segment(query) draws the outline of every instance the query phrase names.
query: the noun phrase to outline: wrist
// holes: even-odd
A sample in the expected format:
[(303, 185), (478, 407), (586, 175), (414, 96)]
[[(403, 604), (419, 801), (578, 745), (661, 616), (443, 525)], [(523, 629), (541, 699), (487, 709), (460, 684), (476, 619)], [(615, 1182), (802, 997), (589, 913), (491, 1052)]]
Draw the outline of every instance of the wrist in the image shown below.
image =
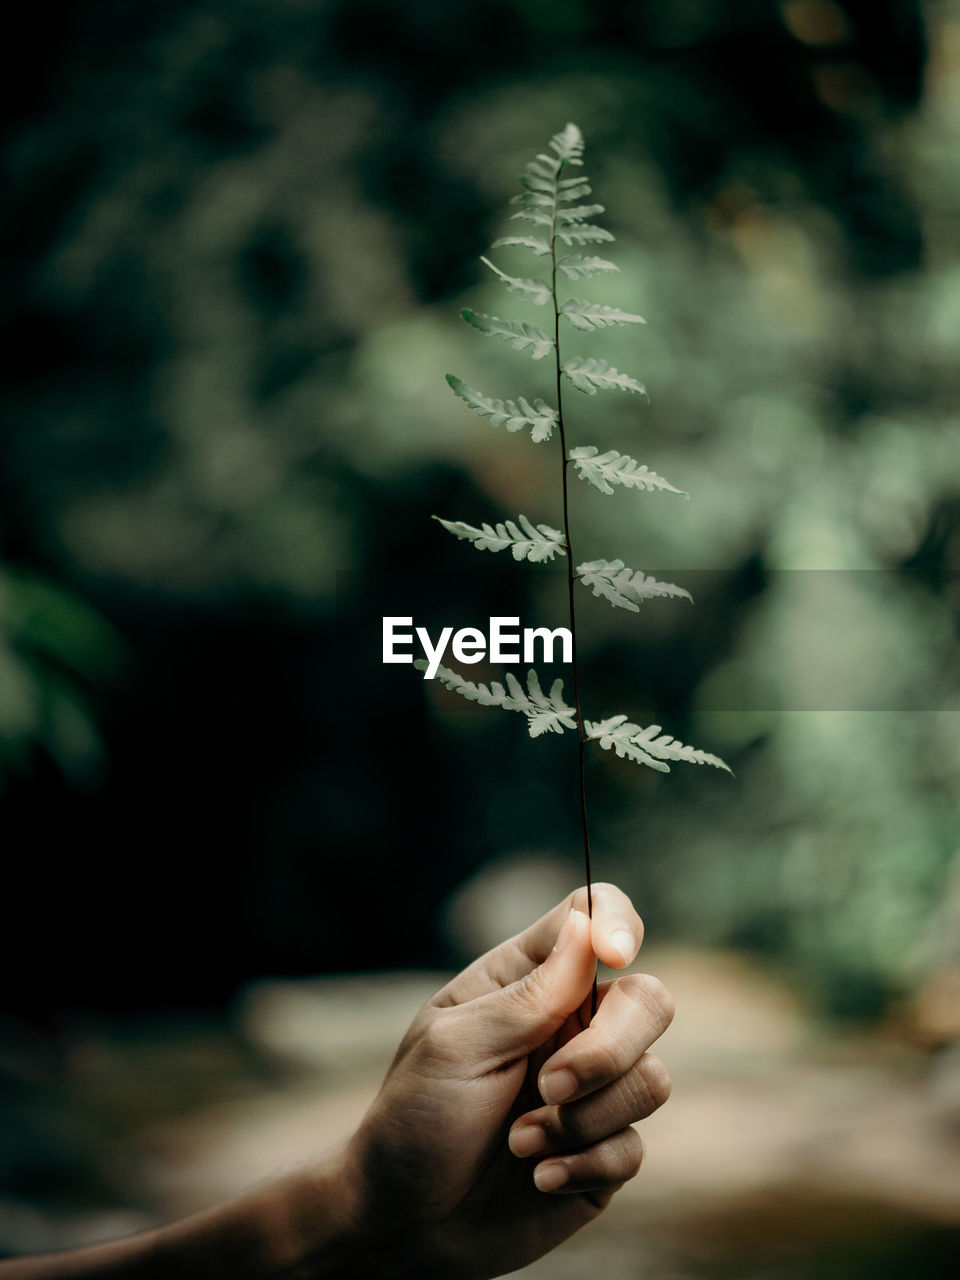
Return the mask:
[[(368, 1259), (374, 1246), (371, 1235), (362, 1221), (360, 1191), (346, 1148), (338, 1149), (255, 1192), (254, 1214), (265, 1266), (265, 1274), (276, 1280), (339, 1280), (369, 1274)], [(241, 1216), (248, 1211), (242, 1200), (237, 1206)]]

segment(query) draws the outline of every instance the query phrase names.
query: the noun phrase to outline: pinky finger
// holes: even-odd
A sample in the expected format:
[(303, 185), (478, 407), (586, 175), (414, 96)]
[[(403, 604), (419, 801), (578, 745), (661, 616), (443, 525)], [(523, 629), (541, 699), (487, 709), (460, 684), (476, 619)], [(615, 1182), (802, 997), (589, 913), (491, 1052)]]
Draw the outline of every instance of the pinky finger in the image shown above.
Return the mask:
[(540, 1191), (552, 1193), (571, 1193), (604, 1192), (609, 1196), (639, 1171), (643, 1156), (643, 1143), (638, 1133), (632, 1128), (628, 1127), (598, 1143), (566, 1155), (541, 1161), (534, 1171), (534, 1183)]

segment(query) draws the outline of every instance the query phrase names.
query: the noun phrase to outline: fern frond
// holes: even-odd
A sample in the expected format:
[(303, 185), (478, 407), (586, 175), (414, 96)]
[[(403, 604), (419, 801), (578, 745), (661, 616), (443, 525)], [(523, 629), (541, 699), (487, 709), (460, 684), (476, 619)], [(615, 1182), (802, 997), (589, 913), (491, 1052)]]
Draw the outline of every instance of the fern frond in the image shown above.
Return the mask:
[(591, 331), (617, 325), (640, 324), (646, 323), (643, 317), (609, 306), (591, 303), (585, 299), (568, 298), (560, 305), (560, 311), (573, 326), (584, 331)]
[(530, 427), (533, 441), (539, 443), (549, 440), (557, 423), (557, 411), (538, 398), (531, 403), (521, 396), (517, 401), (501, 400), (488, 397), (468, 386), (453, 374), (446, 374), (448, 384), (457, 396), (462, 399), (473, 412), (482, 417), (490, 417), (494, 426), (505, 426), (508, 433)]
[(481, 256), (480, 260), (506, 285), (508, 291), (517, 293), (525, 300), (540, 306), (550, 301), (552, 297), (551, 287), (545, 282), (535, 279), (513, 277), (504, 272), (486, 257)]
[(608, 561), (600, 559), (577, 566), (576, 574), (585, 585), (592, 587), (595, 596), (607, 598), (613, 605), (637, 612), (641, 603), (647, 599), (667, 597), (685, 598), (693, 602), (689, 592), (672, 584), (660, 582), (641, 571), (633, 571), (625, 567), (621, 560)]
[(580, 478), (591, 484), (603, 494), (612, 494), (616, 485), (645, 491), (664, 490), (689, 498), (689, 494), (676, 488), (666, 480), (632, 458), (612, 450), (600, 455), (596, 446), (583, 446), (572, 449), (568, 456), (577, 470)]
[(548, 256), (551, 252), (550, 242), (539, 237), (527, 236), (508, 236), (499, 238), (493, 242), (492, 248), (517, 246), (530, 248), (537, 256)]
[[(505, 709), (519, 712), (527, 717), (529, 735), (536, 738), (546, 732), (561, 733), (564, 728), (576, 729), (575, 711), (562, 700), (563, 683), (561, 679), (555, 680), (548, 695), (544, 694), (535, 670), (531, 669), (527, 676), (527, 693), (513, 674), (507, 673), (505, 677), (506, 687), (493, 680), (488, 688), (486, 684), (467, 681), (455, 671), (442, 665), (437, 667), (436, 676), (446, 688), (483, 706), (499, 706)], [(413, 664), (416, 669), (426, 670), (428, 663), (420, 658)]]
[(646, 388), (627, 374), (621, 373), (601, 360), (576, 356), (567, 360), (562, 367), (564, 372), (576, 388), (591, 396), (599, 389), (618, 389), (646, 396)]
[(583, 223), (564, 228), (556, 227), (556, 237), (568, 246), (575, 244), (579, 245), (614, 241), (615, 237), (606, 229), (590, 224)]
[(585, 730), (589, 740), (599, 740), (603, 749), (614, 748), (618, 756), (625, 756), (663, 772), (670, 772), (668, 761), (710, 765), (733, 774), (728, 765), (719, 757), (679, 742), (669, 735), (661, 734), (661, 725), (652, 725), (644, 729), (627, 721), (626, 715), (619, 715), (600, 722), (585, 721)]
[(462, 318), (486, 336), (493, 336), (505, 341), (516, 350), (528, 351), (533, 359), (538, 360), (550, 354), (555, 348), (555, 340), (540, 327), (526, 322), (517, 322), (463, 309), (461, 313)]
[(576, 279), (588, 277), (603, 273), (618, 272), (620, 268), (615, 264), (596, 256), (584, 256), (576, 254), (564, 256), (558, 259), (557, 266), (569, 279)]
[(496, 528), (485, 522), (480, 529), (461, 521), (448, 521), (436, 516), (431, 517), (459, 539), (471, 541), (479, 550), (499, 551), (510, 548), (516, 561), (526, 560), (537, 563), (546, 562), (565, 549), (563, 533), (545, 524), (534, 526), (524, 514), (518, 516), (519, 526), (513, 520), (497, 523)]

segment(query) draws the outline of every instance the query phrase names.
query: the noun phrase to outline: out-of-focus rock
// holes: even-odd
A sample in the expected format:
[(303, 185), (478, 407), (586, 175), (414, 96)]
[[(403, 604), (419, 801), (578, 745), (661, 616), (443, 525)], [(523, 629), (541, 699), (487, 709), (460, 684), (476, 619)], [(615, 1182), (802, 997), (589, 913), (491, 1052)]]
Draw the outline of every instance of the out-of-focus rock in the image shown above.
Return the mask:
[(237, 1014), (242, 1031), (256, 1048), (286, 1066), (348, 1074), (357, 1065), (386, 1067), (417, 1010), (447, 981), (443, 974), (390, 973), (384, 974), (286, 981), (264, 980), (250, 985), (239, 999)]
[(523, 930), (553, 907), (582, 882), (569, 862), (550, 854), (517, 852), (505, 859), (485, 866), (454, 893), (448, 901), (444, 915), (444, 927), (450, 941), (464, 960), (472, 959)]

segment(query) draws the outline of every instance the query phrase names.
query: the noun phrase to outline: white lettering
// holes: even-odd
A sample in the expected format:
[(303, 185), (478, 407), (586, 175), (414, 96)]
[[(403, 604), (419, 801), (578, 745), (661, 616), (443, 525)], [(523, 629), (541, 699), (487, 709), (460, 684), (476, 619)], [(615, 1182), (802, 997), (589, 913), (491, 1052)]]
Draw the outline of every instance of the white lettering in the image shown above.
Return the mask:
[(546, 628), (525, 628), (523, 634), (524, 645), (523, 658), (524, 663), (531, 663), (536, 661), (535, 650), (535, 640), (539, 637), (542, 641), (543, 661), (551, 663), (555, 660), (553, 654), (555, 641), (559, 638), (562, 644), (562, 656), (560, 660), (566, 663), (572, 662), (572, 636), (569, 629), (561, 627), (551, 631)]
[(520, 636), (518, 632), (506, 632), (502, 629), (511, 625), (519, 626), (519, 617), (498, 617), (490, 617), (490, 660), (497, 663), (520, 662), (519, 649), (515, 652), (504, 652), (502, 645), (519, 645)]
[(429, 634), (424, 627), (416, 627), (416, 634), (421, 643), (428, 662), (424, 678), (433, 679), (447, 644), (453, 632), (453, 628), (448, 626), (443, 628), (436, 646), (432, 646)]
[(394, 630), (395, 625), (412, 625), (412, 617), (384, 616), (382, 620), (382, 660), (384, 664), (392, 664), (413, 663), (413, 654), (396, 653), (394, 648), (396, 644), (412, 643), (413, 637), (411, 633), (403, 634), (396, 634)]
[(479, 629), (466, 627), (456, 632), (452, 642), (453, 654), (458, 661), (469, 664), (479, 662), (484, 656), (486, 649), (486, 638)]

